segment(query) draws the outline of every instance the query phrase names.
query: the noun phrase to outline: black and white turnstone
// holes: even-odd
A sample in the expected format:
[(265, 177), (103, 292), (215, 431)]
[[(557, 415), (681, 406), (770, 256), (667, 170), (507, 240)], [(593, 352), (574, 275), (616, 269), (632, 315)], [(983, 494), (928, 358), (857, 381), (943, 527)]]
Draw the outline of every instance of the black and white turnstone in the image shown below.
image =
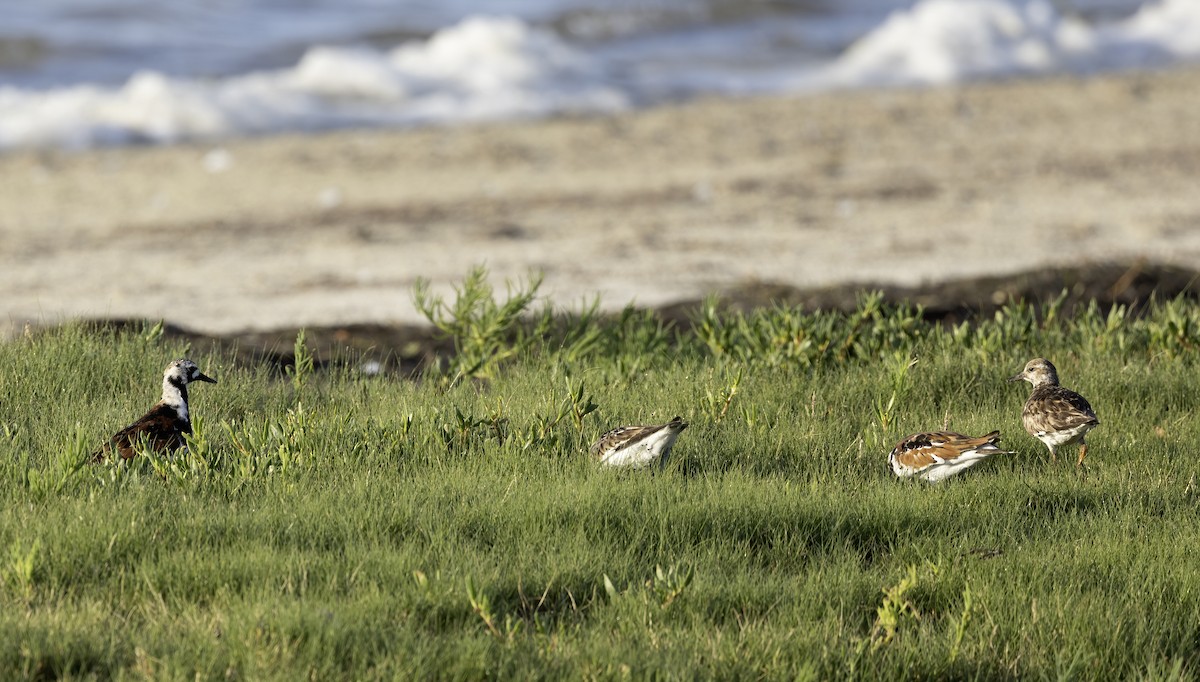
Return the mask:
[(155, 452), (171, 452), (184, 445), (184, 435), (192, 432), (189, 413), (187, 385), (195, 380), (217, 384), (215, 379), (207, 376), (200, 371), (195, 363), (188, 359), (180, 359), (172, 362), (164, 371), (162, 398), (148, 413), (130, 425), (116, 433), (109, 442), (94, 454), (94, 461), (103, 461), (114, 451), (124, 460), (136, 455), (135, 447), (143, 439)]
[(995, 430), (981, 437), (971, 437), (958, 433), (946, 431), (918, 433), (908, 436), (899, 442), (888, 455), (888, 462), (893, 473), (903, 479), (915, 475), (931, 482), (937, 482), (964, 471), (994, 454), (1012, 454), (999, 448), (1000, 432)]
[(660, 467), (664, 465), (677, 438), (689, 424), (676, 415), (671, 421), (664, 424), (641, 426), (626, 426), (615, 428), (602, 435), (598, 441), (592, 445), (590, 452), (602, 465), (635, 468), (641, 468), (657, 462)]
[(1081, 466), (1087, 453), (1085, 437), (1088, 432), (1099, 424), (1098, 418), (1087, 400), (1077, 393), (1060, 386), (1056, 369), (1051, 362), (1043, 358), (1036, 358), (1029, 361), (1021, 372), (1009, 378), (1010, 382), (1024, 380), (1033, 384), (1033, 392), (1023, 407), (1022, 418), (1023, 424), (1028, 433), (1043, 442), (1050, 451), (1052, 461), (1056, 459), (1056, 449), (1060, 446), (1077, 443), (1081, 446), (1077, 463)]

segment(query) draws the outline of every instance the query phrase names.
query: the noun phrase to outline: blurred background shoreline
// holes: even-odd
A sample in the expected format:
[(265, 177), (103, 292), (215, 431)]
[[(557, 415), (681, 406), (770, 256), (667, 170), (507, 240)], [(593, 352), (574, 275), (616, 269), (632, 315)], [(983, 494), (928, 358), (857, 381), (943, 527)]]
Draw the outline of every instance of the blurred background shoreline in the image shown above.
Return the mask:
[(9, 7), (0, 34), (0, 149), (61, 147), (74, 149), (115, 144), (199, 140), (246, 135), (372, 127), (388, 128), (575, 114), (604, 114), (703, 97), (810, 93), (836, 90), (941, 85), (1011, 77), (1091, 74), (1173, 66), (1200, 59), (1200, 5), (1190, 0), (693, 0), (538, 0), (425, 2), (252, 0), (196, 5), (159, 0), (49, 0)]
[[(161, 319), (199, 333), (228, 334), (321, 325), (418, 323), (410, 288), (421, 277), (446, 296), (472, 265), (485, 263), (499, 289), (534, 270), (546, 273), (543, 295), (567, 310), (598, 294), (608, 311), (632, 304), (659, 308), (714, 292), (858, 286), (912, 287), (1092, 264), (1115, 264), (1116, 280), (1138, 263), (1200, 271), (1200, 116), (1200, 5), (1188, 3), (950, 1), (813, 3), (617, 3), (602, 12), (581, 2), (519, 3), (503, 18), (481, 16), (470, 2), (418, 7), (398, 25), (372, 14), (393, 9), (362, 0), (344, 13), (362, 23), (333, 36), (317, 2), (311, 37), (289, 24), (261, 40), (290, 46), (260, 53), (217, 43), (223, 25), (206, 14), (191, 23), (150, 11), (131, 23), (126, 13), (164, 3), (123, 5), (62, 1), (21, 8), (0, 43), (0, 333), (76, 317)], [(215, 45), (225, 62), (162, 52), (179, 31), (196, 33), (194, 46)], [(109, 19), (124, 30), (61, 48)], [(71, 67), (71, 60), (92, 62), (94, 72)]]

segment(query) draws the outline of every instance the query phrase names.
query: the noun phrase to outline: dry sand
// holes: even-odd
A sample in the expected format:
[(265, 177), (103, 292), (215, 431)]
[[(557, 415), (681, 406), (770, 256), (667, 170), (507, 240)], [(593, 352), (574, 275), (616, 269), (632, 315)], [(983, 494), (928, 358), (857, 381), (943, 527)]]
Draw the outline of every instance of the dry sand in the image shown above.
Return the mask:
[(415, 321), (410, 286), (422, 276), (444, 292), (474, 264), (486, 263), (497, 283), (544, 270), (544, 294), (568, 308), (598, 292), (607, 306), (656, 305), (754, 281), (810, 286), (856, 281), (904, 284), (1013, 272), (1041, 266), (1142, 257), (1200, 269), (1200, 69), (1159, 73), (998, 83), (932, 90), (858, 92), (742, 100), (708, 100), (615, 116), (392, 132), (358, 131), (155, 148), (116, 148), (82, 153), (26, 152), (0, 156), (0, 333), (66, 316), (159, 318), (213, 334), (303, 325)]

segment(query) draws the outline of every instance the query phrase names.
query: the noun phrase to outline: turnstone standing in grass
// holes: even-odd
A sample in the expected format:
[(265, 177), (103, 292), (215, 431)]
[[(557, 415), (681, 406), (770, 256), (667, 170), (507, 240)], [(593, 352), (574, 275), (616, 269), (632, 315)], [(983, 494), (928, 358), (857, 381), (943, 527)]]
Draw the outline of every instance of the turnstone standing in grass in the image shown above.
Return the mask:
[(919, 433), (906, 437), (897, 444), (889, 454), (888, 462), (895, 476), (904, 478), (916, 475), (931, 482), (937, 482), (966, 470), (994, 454), (1012, 454), (999, 448), (1000, 432), (996, 430), (978, 438), (947, 431)]
[(1059, 446), (1078, 443), (1080, 447), (1077, 465), (1081, 465), (1087, 453), (1086, 433), (1099, 424), (1098, 418), (1087, 400), (1077, 393), (1060, 386), (1056, 370), (1053, 364), (1044, 358), (1035, 358), (1027, 363), (1023, 371), (1007, 380), (1011, 382), (1025, 380), (1033, 384), (1033, 392), (1024, 406), (1022, 414), (1023, 425), (1029, 434), (1042, 441), (1050, 451), (1052, 461), (1056, 459), (1056, 450)]
[(689, 424), (676, 415), (670, 422), (658, 425), (618, 427), (602, 435), (598, 441), (592, 445), (590, 452), (603, 466), (616, 466), (634, 468), (641, 468), (657, 462), (660, 467), (664, 465), (677, 438)]
[(172, 362), (164, 371), (162, 399), (147, 413), (132, 424), (116, 433), (105, 446), (94, 454), (94, 461), (103, 461), (114, 451), (123, 459), (131, 459), (135, 454), (135, 447), (143, 439), (157, 452), (171, 452), (184, 445), (184, 435), (192, 432), (190, 421), (187, 386), (192, 381), (202, 381), (216, 384), (216, 380), (203, 374), (190, 359), (181, 359)]

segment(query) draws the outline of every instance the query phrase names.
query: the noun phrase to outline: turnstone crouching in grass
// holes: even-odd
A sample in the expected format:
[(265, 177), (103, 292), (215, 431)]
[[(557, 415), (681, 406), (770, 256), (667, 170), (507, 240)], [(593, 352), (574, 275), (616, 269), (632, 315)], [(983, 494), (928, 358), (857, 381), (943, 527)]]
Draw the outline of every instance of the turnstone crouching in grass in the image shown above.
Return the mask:
[(1028, 433), (1043, 442), (1050, 451), (1052, 461), (1056, 461), (1056, 450), (1059, 446), (1078, 443), (1080, 448), (1077, 466), (1081, 466), (1087, 453), (1086, 433), (1099, 424), (1098, 418), (1087, 400), (1077, 393), (1060, 386), (1056, 370), (1051, 362), (1043, 358), (1035, 358), (1027, 363), (1023, 371), (1009, 378), (1009, 382), (1024, 380), (1033, 384), (1033, 392), (1024, 406), (1022, 414), (1023, 425)]
[(888, 462), (895, 476), (904, 478), (916, 475), (931, 482), (937, 482), (966, 470), (994, 454), (1012, 454), (997, 447), (1000, 440), (1000, 431), (993, 431), (981, 437), (972, 437), (953, 432), (929, 432), (910, 435), (899, 442), (888, 455)]
[(689, 425), (676, 415), (670, 422), (658, 425), (618, 427), (602, 435), (598, 441), (592, 445), (590, 452), (602, 465), (635, 468), (641, 468), (657, 462), (660, 467), (664, 465), (678, 436)]
[(143, 438), (155, 452), (171, 452), (184, 445), (184, 435), (192, 432), (189, 413), (187, 385), (193, 381), (202, 381), (216, 384), (216, 380), (203, 374), (190, 359), (181, 359), (172, 362), (164, 371), (162, 399), (147, 413), (132, 424), (116, 433), (105, 446), (93, 454), (94, 462), (104, 461), (114, 450), (124, 461), (135, 456), (135, 447)]

